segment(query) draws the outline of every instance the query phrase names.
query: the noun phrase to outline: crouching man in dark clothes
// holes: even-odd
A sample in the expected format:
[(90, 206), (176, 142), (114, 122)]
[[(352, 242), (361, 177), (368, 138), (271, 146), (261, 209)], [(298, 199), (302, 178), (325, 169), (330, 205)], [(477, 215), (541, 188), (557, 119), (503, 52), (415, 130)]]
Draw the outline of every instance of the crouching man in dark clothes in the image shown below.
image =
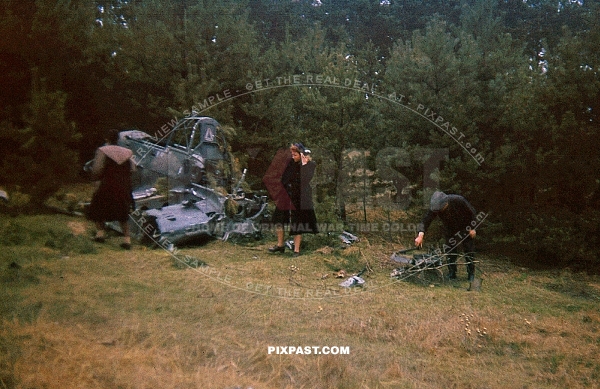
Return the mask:
[(448, 275), (449, 279), (456, 279), (457, 266), (456, 263), (458, 255), (457, 250), (459, 245), (462, 245), (467, 265), (468, 278), (471, 283), (474, 279), (475, 266), (473, 262), (474, 258), (474, 240), (476, 233), (474, 227), (476, 224), (476, 212), (472, 205), (463, 197), (459, 195), (448, 195), (437, 190), (431, 197), (430, 208), (426, 213), (418, 227), (418, 235), (415, 240), (415, 245), (421, 248), (425, 233), (434, 219), (439, 217), (444, 227), (445, 235), (444, 253), (447, 255), (449, 271)]

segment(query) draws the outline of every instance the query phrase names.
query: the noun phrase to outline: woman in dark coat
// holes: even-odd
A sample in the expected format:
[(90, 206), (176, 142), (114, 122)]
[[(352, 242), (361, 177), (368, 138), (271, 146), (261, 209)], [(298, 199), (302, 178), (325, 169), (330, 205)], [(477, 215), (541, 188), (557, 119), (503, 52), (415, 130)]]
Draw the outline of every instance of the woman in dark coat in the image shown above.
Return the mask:
[(127, 249), (131, 249), (131, 243), (128, 219), (129, 213), (134, 206), (132, 195), (131, 173), (136, 168), (132, 158), (132, 151), (126, 148), (117, 145), (119, 130), (110, 130), (106, 140), (107, 144), (97, 149), (91, 170), (92, 178), (100, 181), (99, 187), (94, 194), (88, 212), (88, 218), (96, 223), (97, 232), (94, 240), (102, 243), (105, 239), (105, 221), (118, 221), (125, 237), (121, 247)]
[(303, 233), (318, 233), (317, 222), (312, 199), (312, 189), (310, 183), (315, 171), (316, 164), (311, 160), (310, 153), (300, 142), (290, 145), (290, 156), (280, 181), (283, 188), (275, 198), (276, 206), (272, 221), (276, 225), (277, 245), (269, 248), (269, 252), (284, 252), (284, 226), (289, 225), (290, 234), (294, 240), (294, 256), (300, 255), (300, 249)]

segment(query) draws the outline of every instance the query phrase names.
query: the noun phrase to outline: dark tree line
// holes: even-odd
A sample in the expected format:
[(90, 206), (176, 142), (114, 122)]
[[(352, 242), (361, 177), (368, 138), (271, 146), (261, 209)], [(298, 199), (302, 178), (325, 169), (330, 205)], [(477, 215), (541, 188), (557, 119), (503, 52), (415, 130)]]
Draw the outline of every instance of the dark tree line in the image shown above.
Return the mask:
[[(335, 198), (336, 205), (343, 206), (345, 189), (340, 187), (349, 166), (348, 150), (359, 150), (364, 171), (375, 171), (371, 184), (391, 179), (396, 190), (392, 203), (421, 207), (424, 191), (431, 185), (467, 196), (481, 210), (488, 212), (487, 240), (545, 262), (598, 261), (600, 207), (598, 135), (600, 43), (600, 7), (595, 1), (523, 0), (403, 0), (285, 0), (173, 1), (161, 0), (5, 0), (0, 3), (0, 141), (0, 182), (6, 189), (31, 195), (31, 206), (39, 206), (62, 185), (77, 179), (81, 164), (91, 156), (106, 128), (139, 128), (152, 134), (193, 108), (237, 130), (232, 145), (242, 163), (251, 168), (251, 181), (257, 186), (275, 150), (298, 138), (320, 151), (323, 170), (319, 197)], [(224, 103), (212, 104), (226, 93), (234, 96)], [(294, 75), (305, 85), (294, 83)]]

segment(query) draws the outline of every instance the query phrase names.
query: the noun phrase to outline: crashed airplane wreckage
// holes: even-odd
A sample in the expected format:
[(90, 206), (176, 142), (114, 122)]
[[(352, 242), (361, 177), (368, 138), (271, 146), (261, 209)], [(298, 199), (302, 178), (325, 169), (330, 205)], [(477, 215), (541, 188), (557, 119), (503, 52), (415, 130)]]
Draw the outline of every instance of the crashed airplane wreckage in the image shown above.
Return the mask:
[[(130, 219), (132, 237), (147, 243), (168, 242), (174, 245), (186, 243), (203, 238), (217, 238), (225, 240), (234, 235), (257, 238), (261, 237), (260, 225), (266, 215), (267, 197), (245, 192), (242, 188), (246, 170), (237, 181), (233, 179), (233, 164), (223, 129), (215, 119), (194, 114), (177, 121), (173, 128), (162, 138), (158, 139), (142, 131), (132, 130), (120, 132), (118, 144), (132, 150), (137, 168), (132, 177), (133, 195), (136, 205), (136, 210)], [(116, 225), (110, 226), (118, 230)]]

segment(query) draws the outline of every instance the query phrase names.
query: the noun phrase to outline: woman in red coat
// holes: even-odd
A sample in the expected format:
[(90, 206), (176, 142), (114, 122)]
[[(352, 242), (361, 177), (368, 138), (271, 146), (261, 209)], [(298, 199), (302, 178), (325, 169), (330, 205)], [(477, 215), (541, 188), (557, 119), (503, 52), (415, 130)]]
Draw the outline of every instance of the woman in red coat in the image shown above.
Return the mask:
[(312, 189), (310, 182), (315, 172), (316, 164), (311, 160), (310, 153), (300, 142), (290, 145), (290, 153), (280, 180), (282, 188), (275, 197), (276, 207), (272, 221), (276, 225), (277, 245), (269, 248), (269, 252), (284, 252), (284, 226), (289, 225), (290, 234), (294, 240), (294, 256), (300, 255), (300, 249), (303, 233), (318, 233), (317, 222), (312, 199)]

